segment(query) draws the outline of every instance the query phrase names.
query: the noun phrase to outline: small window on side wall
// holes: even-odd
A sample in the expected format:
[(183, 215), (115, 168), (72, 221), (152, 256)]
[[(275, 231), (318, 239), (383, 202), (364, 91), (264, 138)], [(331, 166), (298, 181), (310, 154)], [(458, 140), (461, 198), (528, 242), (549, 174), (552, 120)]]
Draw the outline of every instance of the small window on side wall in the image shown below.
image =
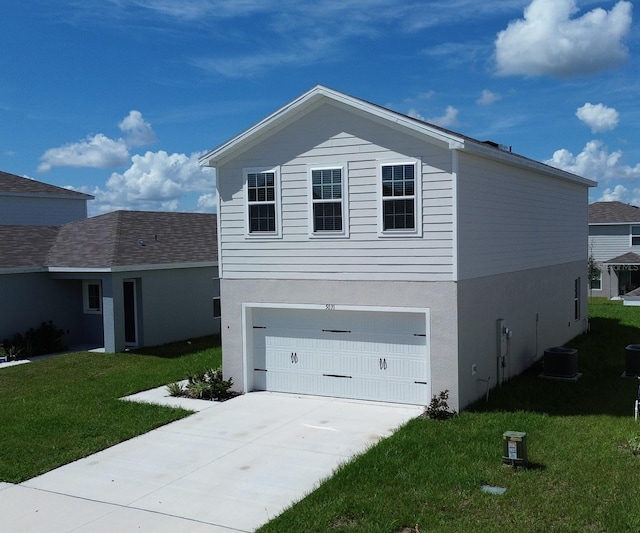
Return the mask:
[(102, 302), (101, 281), (83, 281), (83, 308), (85, 314), (102, 314)]
[(221, 301), (220, 297), (214, 297), (213, 300), (213, 318), (221, 318)]
[(580, 310), (581, 306), (581, 295), (580, 278), (576, 278), (574, 281), (574, 318), (577, 322), (581, 316)]

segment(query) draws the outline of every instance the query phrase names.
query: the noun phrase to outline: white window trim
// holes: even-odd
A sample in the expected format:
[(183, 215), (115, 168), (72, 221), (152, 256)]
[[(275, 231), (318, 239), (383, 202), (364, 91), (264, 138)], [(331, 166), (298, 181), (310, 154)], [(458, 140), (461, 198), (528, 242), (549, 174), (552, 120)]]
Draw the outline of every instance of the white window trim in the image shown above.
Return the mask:
[[(102, 285), (100, 280), (83, 280), (82, 286), (83, 302), (83, 310), (84, 314), (102, 314)], [(99, 309), (89, 307), (89, 286), (97, 285), (99, 289), (100, 305)]]
[(593, 282), (598, 282), (598, 286), (596, 287), (590, 286), (591, 291), (592, 290), (598, 290), (598, 291), (602, 290), (602, 270), (599, 268), (597, 268), (598, 275), (593, 277), (590, 285), (593, 285)]
[[(383, 238), (404, 237), (422, 237), (423, 233), (422, 195), (423, 184), (422, 183), (422, 161), (419, 159), (396, 159), (391, 160), (379, 160), (377, 168), (378, 211), (378, 236)], [(397, 165), (414, 165), (415, 169), (414, 200), (415, 220), (415, 229), (384, 230), (384, 212), (383, 199), (382, 170), (383, 166), (394, 166)]]
[(640, 228), (640, 225), (632, 225), (629, 227), (630, 237), (630, 246), (640, 246), (640, 244), (633, 244), (634, 237), (635, 238), (639, 238), (640, 240), (640, 234), (634, 235), (633, 230), (635, 228)]
[[(281, 238), (282, 234), (281, 199), (280, 174), (280, 166), (273, 167), (256, 167), (243, 169), (243, 188), (244, 200), (245, 222), (245, 238), (250, 239), (276, 239)], [(275, 232), (250, 232), (249, 208), (248, 193), (248, 174), (255, 173), (267, 173), (269, 172), (274, 173), (275, 178), (274, 182), (275, 190), (274, 200), (275, 204)], [(262, 204), (267, 202), (258, 202)]]
[[(347, 183), (348, 163), (340, 163), (333, 165), (324, 165), (308, 166), (307, 172), (308, 190), (308, 232), (310, 237), (314, 239), (341, 238), (349, 238), (349, 219), (348, 215), (349, 209), (348, 188)], [(314, 204), (313, 195), (312, 172), (318, 170), (328, 170), (331, 169), (340, 169), (342, 174), (342, 231), (326, 231), (314, 232)]]

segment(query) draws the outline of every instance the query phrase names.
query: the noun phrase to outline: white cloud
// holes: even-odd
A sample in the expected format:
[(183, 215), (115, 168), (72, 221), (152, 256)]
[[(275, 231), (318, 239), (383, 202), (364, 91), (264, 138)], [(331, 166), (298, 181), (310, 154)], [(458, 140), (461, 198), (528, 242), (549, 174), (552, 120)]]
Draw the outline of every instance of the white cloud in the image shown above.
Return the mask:
[[(164, 151), (153, 152), (148, 151), (143, 155), (135, 155), (131, 157), (131, 166), (122, 173), (113, 172), (103, 188), (84, 191), (94, 195), (92, 210), (99, 212), (107, 212), (119, 209), (133, 209), (174, 211), (179, 209), (182, 199), (190, 193), (199, 193), (203, 196), (215, 193), (215, 174), (209, 169), (201, 167), (198, 163), (198, 158), (202, 153), (194, 153), (190, 155), (174, 153), (170, 154)], [(203, 204), (198, 206), (199, 211), (211, 211), (211, 204), (203, 200)]]
[(437, 117), (432, 117), (427, 119), (427, 122), (446, 128), (456, 126), (458, 123), (457, 117), (458, 113), (458, 109), (452, 106), (447, 106), (446, 110), (444, 115)]
[(608, 12), (599, 7), (579, 17), (570, 18), (578, 11), (575, 0), (533, 0), (524, 12), (524, 19), (512, 21), (505, 30), (498, 33), (495, 43), (495, 57), (499, 74), (532, 76), (547, 75), (561, 77), (597, 72), (616, 67), (626, 59), (628, 52), (622, 41), (629, 34), (632, 18), (632, 5), (630, 1), (621, 0)]
[(146, 145), (151, 144), (157, 140), (150, 123), (146, 122), (139, 111), (135, 110), (131, 110), (127, 116), (118, 125), (121, 131), (126, 134), (126, 143), (129, 147)]
[(132, 110), (119, 124), (120, 130), (126, 134), (126, 138), (112, 139), (101, 133), (88, 137), (81, 141), (64, 145), (60, 147), (48, 149), (40, 158), (41, 162), (38, 167), (38, 171), (43, 172), (49, 171), (52, 167), (59, 166), (101, 168), (113, 168), (127, 164), (130, 156), (129, 147), (138, 146), (153, 143), (156, 138), (150, 124), (143, 119), (142, 114), (138, 111)]
[(215, 212), (217, 208), (217, 193), (207, 193), (200, 196), (197, 200), (197, 212)]
[(607, 107), (600, 103), (595, 105), (586, 102), (584, 105), (576, 110), (576, 116), (590, 127), (593, 133), (608, 131), (615, 129), (619, 121), (619, 113), (613, 108)]
[(501, 99), (503, 97), (499, 93), (495, 93), (489, 90), (483, 90), (481, 95), (476, 101), (477, 104), (482, 105), (490, 105)]
[(576, 155), (565, 149), (556, 150), (551, 159), (545, 162), (553, 166), (584, 177), (606, 182), (615, 179), (633, 179), (640, 178), (640, 163), (633, 167), (622, 163), (623, 151), (609, 152), (607, 147), (600, 140), (592, 140), (587, 143), (580, 154)]
[(43, 172), (48, 171), (55, 166), (85, 167), (100, 168), (111, 168), (126, 164), (129, 158), (129, 154), (126, 144), (123, 139), (113, 140), (102, 134), (97, 134), (82, 141), (65, 145), (57, 148), (48, 149), (41, 157), (41, 162), (37, 170)]

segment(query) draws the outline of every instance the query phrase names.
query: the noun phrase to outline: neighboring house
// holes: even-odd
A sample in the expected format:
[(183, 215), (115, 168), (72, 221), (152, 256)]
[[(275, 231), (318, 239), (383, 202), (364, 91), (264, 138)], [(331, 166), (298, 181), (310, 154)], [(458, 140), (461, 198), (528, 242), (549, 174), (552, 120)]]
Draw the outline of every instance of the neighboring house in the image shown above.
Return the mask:
[(318, 85), (227, 143), (202, 156), (200, 164), (217, 168), (218, 207), (224, 372), (244, 391), (271, 390), (428, 405), (432, 395), (449, 389), (451, 408), (461, 409), (493, 387), (526, 369), (549, 347), (561, 345), (587, 329), (587, 219), (588, 189), (594, 182), (509, 152), (492, 143), (481, 142)]
[(93, 196), (81, 193), (0, 171), (0, 225), (60, 225), (87, 217), (87, 201), (93, 199)]
[(151, 345), (219, 333), (219, 295), (217, 263), (216, 216), (207, 214), (118, 211), (57, 226), (0, 225), (0, 341), (49, 320), (66, 332), (63, 342), (72, 347), (104, 347), (106, 352), (119, 352), (130, 346)]
[(598, 269), (596, 275), (592, 277), (590, 290), (593, 296), (601, 296), (611, 298), (618, 298), (640, 288), (640, 208), (617, 201), (611, 202), (597, 202), (589, 205), (589, 253)]

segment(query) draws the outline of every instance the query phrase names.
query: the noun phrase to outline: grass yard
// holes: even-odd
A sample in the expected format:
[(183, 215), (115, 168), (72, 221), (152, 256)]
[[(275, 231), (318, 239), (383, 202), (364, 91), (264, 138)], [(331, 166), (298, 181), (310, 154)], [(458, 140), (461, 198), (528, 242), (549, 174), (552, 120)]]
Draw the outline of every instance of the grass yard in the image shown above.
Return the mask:
[[(591, 301), (591, 333), (576, 338), (568, 345), (579, 349), (579, 371), (584, 374), (576, 383), (541, 379), (539, 365), (490, 393), (489, 402), (482, 400), (449, 422), (415, 418), (389, 438), (341, 468), (317, 490), (260, 529), (261, 533), (290, 531), (319, 532), (481, 532), (506, 531), (541, 532), (623, 532), (640, 531), (640, 456), (632, 453), (635, 447), (640, 451), (640, 423), (633, 420), (633, 406), (638, 386), (637, 379), (623, 378), (625, 345), (640, 342), (640, 308), (622, 306), (621, 302)], [(502, 435), (506, 430), (527, 432), (530, 468), (516, 470), (502, 464)], [(508, 489), (503, 495), (488, 494), (480, 490), (484, 484)]]
[(0, 481), (16, 483), (20, 482), (188, 415), (189, 411), (122, 401), (117, 398), (184, 378), (207, 367), (218, 367), (221, 363), (221, 351), (218, 338), (211, 337), (195, 340), (190, 344), (184, 342), (151, 348), (141, 348), (135, 352), (111, 354), (81, 352), (62, 355), (32, 363), (0, 369)]

